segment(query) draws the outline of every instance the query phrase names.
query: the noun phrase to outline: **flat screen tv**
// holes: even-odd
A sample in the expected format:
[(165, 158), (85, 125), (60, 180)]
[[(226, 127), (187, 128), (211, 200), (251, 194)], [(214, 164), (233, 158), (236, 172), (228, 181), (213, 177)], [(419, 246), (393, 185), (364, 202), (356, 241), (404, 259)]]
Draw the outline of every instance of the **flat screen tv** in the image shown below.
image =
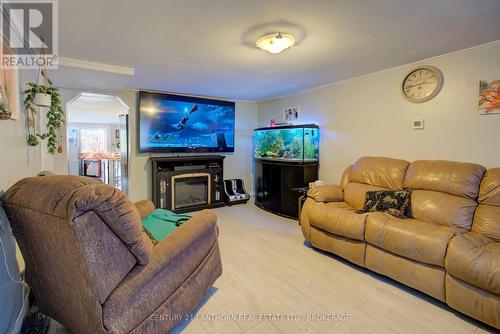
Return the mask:
[(175, 153), (186, 152), (191, 153), (214, 152), (234, 152), (235, 110), (235, 103), (226, 101), (208, 99), (140, 91), (139, 96), (139, 149), (141, 153)]

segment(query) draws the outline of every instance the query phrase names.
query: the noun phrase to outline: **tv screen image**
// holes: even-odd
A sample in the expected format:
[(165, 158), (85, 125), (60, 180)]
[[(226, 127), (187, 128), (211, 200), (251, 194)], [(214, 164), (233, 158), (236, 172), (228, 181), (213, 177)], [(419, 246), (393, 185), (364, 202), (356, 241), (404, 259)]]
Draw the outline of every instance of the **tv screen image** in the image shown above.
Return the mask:
[(168, 153), (177, 152), (234, 152), (235, 103), (226, 101), (148, 92), (140, 92), (139, 103), (139, 145), (141, 153), (158, 152)]

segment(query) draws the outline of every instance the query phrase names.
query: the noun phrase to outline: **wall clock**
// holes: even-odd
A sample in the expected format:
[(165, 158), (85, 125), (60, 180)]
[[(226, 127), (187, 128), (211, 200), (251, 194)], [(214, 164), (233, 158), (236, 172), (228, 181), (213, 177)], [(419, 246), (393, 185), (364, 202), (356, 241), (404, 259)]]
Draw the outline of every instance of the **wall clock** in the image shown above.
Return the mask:
[(404, 98), (413, 103), (422, 103), (430, 100), (438, 95), (443, 85), (444, 78), (442, 72), (437, 68), (433, 66), (421, 66), (415, 69), (414, 69), (407, 74), (403, 80), (401, 87), (401, 91)]

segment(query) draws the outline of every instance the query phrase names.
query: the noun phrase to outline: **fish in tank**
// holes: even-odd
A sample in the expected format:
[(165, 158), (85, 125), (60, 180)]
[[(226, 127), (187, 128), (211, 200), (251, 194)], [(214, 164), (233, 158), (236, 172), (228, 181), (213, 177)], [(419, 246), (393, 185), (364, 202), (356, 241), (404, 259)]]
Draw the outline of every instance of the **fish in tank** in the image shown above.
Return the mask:
[(254, 132), (254, 158), (276, 160), (297, 161), (317, 161), (319, 158), (319, 128), (314, 125), (308, 125), (306, 126), (298, 126), (267, 128), (256, 129)]

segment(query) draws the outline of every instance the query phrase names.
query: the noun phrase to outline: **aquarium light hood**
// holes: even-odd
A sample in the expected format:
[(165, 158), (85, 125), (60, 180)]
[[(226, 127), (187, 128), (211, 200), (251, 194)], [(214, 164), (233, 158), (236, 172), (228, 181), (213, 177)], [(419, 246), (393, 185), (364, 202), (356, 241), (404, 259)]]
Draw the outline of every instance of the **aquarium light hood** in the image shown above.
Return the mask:
[(263, 36), (257, 40), (256, 45), (258, 48), (266, 51), (272, 54), (277, 54), (291, 47), (295, 44), (295, 39), (292, 35), (279, 32), (274, 33)]

